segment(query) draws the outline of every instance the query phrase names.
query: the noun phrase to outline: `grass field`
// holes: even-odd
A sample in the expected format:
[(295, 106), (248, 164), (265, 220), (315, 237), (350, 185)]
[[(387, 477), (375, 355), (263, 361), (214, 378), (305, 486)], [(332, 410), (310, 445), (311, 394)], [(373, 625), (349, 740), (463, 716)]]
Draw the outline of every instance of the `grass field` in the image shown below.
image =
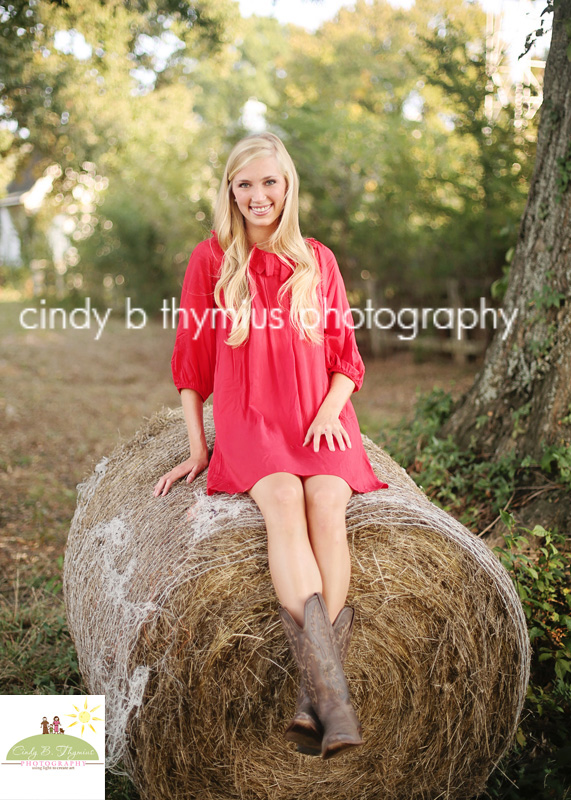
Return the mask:
[[(170, 358), (175, 333), (152, 320), (140, 330), (127, 330), (118, 315), (109, 319), (98, 341), (93, 330), (24, 330), (18, 319), (24, 304), (0, 302), (0, 694), (59, 693), (86, 693), (81, 682), (74, 649), (67, 630), (61, 587), (61, 573), (66, 539), (76, 502), (76, 486), (90, 474), (97, 462), (121, 441), (131, 437), (145, 419), (164, 406), (178, 407), (179, 398), (170, 376)], [(462, 369), (443, 359), (416, 364), (411, 353), (404, 352), (380, 361), (368, 361), (365, 384), (353, 400), (363, 431), (382, 445), (384, 432), (402, 418), (412, 415), (416, 392), (442, 387), (458, 395), (470, 386), (479, 364), (470, 364)], [(107, 796), (116, 799), (137, 797), (127, 780), (110, 777)]]

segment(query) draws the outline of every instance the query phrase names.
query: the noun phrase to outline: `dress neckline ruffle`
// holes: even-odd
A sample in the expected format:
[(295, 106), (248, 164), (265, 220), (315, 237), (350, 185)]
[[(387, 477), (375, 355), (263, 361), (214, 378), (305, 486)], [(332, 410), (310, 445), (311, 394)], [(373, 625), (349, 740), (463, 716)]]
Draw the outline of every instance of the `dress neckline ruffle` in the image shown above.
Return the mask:
[[(261, 248), (255, 243), (251, 249), (251, 255), (249, 265), (251, 270), (261, 275), (265, 275), (268, 277), (272, 277), (277, 274), (280, 281), (284, 281), (293, 274), (293, 269), (283, 262), (275, 253), (271, 253)], [(210, 231), (219, 247), (220, 247), (215, 229)]]

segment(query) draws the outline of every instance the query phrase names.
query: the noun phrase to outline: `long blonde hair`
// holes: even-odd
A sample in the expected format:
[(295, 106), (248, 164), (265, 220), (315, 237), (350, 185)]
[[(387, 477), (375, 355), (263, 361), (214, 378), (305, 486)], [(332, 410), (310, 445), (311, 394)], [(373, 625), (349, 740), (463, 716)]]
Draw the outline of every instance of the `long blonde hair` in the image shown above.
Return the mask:
[(224, 255), (220, 276), (215, 288), (214, 297), (218, 306), (222, 308), (221, 293), (224, 292), (224, 307), (231, 312), (232, 328), (226, 343), (237, 347), (248, 339), (250, 326), (252, 299), (248, 276), (248, 267), (252, 253), (249, 249), (244, 218), (233, 198), (232, 182), (236, 174), (252, 161), (261, 157), (275, 157), (286, 183), (285, 202), (278, 227), (268, 240), (268, 251), (276, 254), (280, 260), (292, 269), (292, 274), (278, 291), (278, 303), (291, 289), (290, 314), (291, 325), (306, 339), (317, 344), (323, 340), (315, 315), (319, 313), (317, 289), (320, 278), (320, 272), (313, 249), (302, 237), (299, 225), (298, 210), (299, 179), (293, 162), (282, 141), (273, 133), (265, 132), (247, 136), (236, 144), (228, 157), (214, 209), (214, 228)]

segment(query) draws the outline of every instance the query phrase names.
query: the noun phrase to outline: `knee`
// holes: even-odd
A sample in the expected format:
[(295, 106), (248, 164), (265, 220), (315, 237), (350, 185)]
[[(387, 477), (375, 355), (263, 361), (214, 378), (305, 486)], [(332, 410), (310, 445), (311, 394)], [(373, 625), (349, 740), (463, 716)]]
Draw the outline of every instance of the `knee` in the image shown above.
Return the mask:
[(324, 485), (313, 488), (305, 493), (305, 500), (307, 505), (308, 511), (317, 516), (322, 517), (336, 517), (344, 519), (347, 505), (345, 498), (340, 496), (333, 486)]
[(266, 511), (271, 515), (275, 515), (280, 516), (297, 514), (304, 510), (304, 501), (303, 488), (301, 484), (289, 483), (285, 483), (274, 486), (266, 497)]
[(347, 541), (346, 522), (346, 508), (347, 504), (344, 498), (339, 496), (334, 487), (325, 486), (319, 487), (314, 487), (310, 493), (306, 493), (307, 514), (309, 525), (309, 533), (312, 544), (316, 546), (335, 549), (346, 546)]

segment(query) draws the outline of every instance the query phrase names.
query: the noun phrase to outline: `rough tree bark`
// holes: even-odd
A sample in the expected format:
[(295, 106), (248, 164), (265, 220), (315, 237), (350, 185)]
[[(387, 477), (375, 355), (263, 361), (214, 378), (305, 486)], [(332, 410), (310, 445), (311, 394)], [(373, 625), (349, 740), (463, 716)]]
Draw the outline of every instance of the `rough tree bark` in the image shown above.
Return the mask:
[(537, 158), (526, 207), (521, 222), (503, 306), (509, 316), (517, 307), (517, 316), (509, 336), (502, 340), (503, 329), (498, 327), (487, 350), (483, 366), (470, 390), (461, 398), (440, 433), (444, 436), (451, 434), (461, 446), (474, 446), (475, 450), (494, 461), (509, 452), (539, 460), (548, 446), (569, 447), (571, 442), (571, 292), (571, 61), (567, 54), (571, 38), (571, 0), (555, 0), (552, 41), (545, 69), (544, 94), (538, 133)]

